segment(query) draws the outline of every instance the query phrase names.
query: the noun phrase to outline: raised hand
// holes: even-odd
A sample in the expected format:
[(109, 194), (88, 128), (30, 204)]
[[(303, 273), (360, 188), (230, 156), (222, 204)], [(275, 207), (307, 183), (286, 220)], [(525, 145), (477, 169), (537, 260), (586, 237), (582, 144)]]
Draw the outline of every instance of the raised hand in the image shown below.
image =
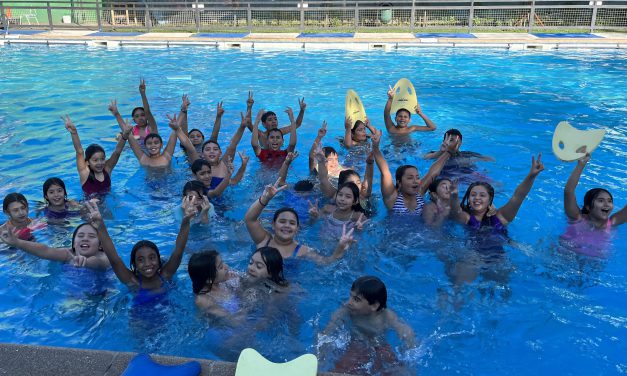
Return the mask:
[(242, 162), (242, 164), (247, 164), (249, 161), (250, 157), (245, 154), (245, 152), (241, 151), (237, 153), (238, 154)]
[(317, 198), (313, 204), (310, 200), (308, 200), (309, 208), (308, 212), (309, 212), (310, 217), (317, 218), (319, 217), (319, 207), (318, 209), (319, 202)]
[(421, 108), (419, 104), (418, 105), (418, 102), (414, 108), (415, 112), (418, 114), (422, 113), (421, 112)]
[[(443, 152), (444, 151), (447, 151), (453, 154), (457, 153), (459, 149), (461, 143), (459, 137), (455, 135), (450, 134), (446, 136), (446, 137), (442, 144), (444, 148)], [(442, 146), (441, 149), (442, 151)]]
[(299, 106), (301, 111), (304, 111), (306, 108), (307, 104), (305, 102), (304, 96), (301, 100), (301, 98), (298, 99)]
[(287, 188), (287, 185), (282, 185), (281, 187), (280, 183), (281, 179), (280, 178), (272, 185), (266, 185), (261, 197), (260, 200), (264, 199), (265, 204), (262, 203), (262, 205), (267, 205), (267, 204), (277, 193), (286, 188)]
[(205, 195), (202, 196), (202, 201), (200, 202), (201, 210), (201, 214), (207, 214), (210, 209), (212, 205), (209, 201), (208, 197)]
[(451, 182), (449, 189), (450, 196), (451, 195), (458, 195), (459, 191), (458, 190), (458, 184), (459, 180), (457, 179), (453, 179)]
[(194, 216), (195, 216), (198, 210), (197, 206), (196, 205), (196, 196), (185, 196), (182, 203), (182, 207), (184, 214), (184, 219), (190, 219)]
[(228, 156), (228, 157), (224, 159), (224, 163), (225, 163), (228, 174), (228, 176), (231, 176), (233, 174), (234, 170), (233, 160), (231, 156)]
[(351, 228), (348, 232), (346, 229), (346, 222), (343, 226), (343, 228), (342, 235), (339, 241), (338, 247), (343, 250), (345, 250), (349, 248), (352, 244), (356, 242), (353, 237), (354, 228)]
[(351, 117), (345, 117), (345, 129), (349, 130), (352, 129), (353, 125), (353, 122)]
[(366, 117), (364, 120), (364, 124), (365, 124), (367, 128), (369, 128), (371, 124), (369, 118)]
[(117, 106), (117, 101), (116, 99), (112, 99), (108, 107), (108, 110), (114, 115), (120, 114)]
[[(591, 157), (590, 153), (586, 153), (585, 155), (577, 160), (577, 164), (585, 166), (588, 163), (591, 158)], [(585, 152), (586, 148), (587, 147), (583, 146), (583, 151), (581, 152)]]
[(532, 154), (532, 163), (529, 175), (533, 176), (537, 176), (540, 172), (544, 170), (544, 166), (541, 160), (542, 155), (541, 151), (537, 156), (536, 160)]
[(98, 205), (99, 199), (92, 199), (84, 203), (88, 211), (88, 216), (89, 222), (94, 228), (98, 229), (103, 222), (101, 214), (99, 210)]
[(217, 105), (216, 112), (217, 116), (221, 117), (224, 113), (225, 111), (223, 105), (223, 101), (219, 101)]
[(167, 119), (168, 117), (169, 122), (168, 124), (173, 131), (177, 131), (180, 127), (180, 125), (175, 114), (171, 116), (168, 114), (166, 114)]
[(369, 221), (363, 213), (362, 212), (355, 223), (355, 229), (356, 229), (360, 231), (362, 230), (364, 225)]
[(71, 134), (77, 134), (77, 130), (76, 127), (71, 120), (69, 116), (69, 115), (66, 114), (65, 117), (61, 116), (61, 119), (64, 121), (65, 127)]
[(246, 101), (246, 103), (248, 107), (252, 107), (254, 103), (253, 94), (253, 92), (251, 91), (248, 92), (248, 97)]
[(144, 79), (142, 78), (140, 78), (139, 90), (140, 94), (145, 94), (146, 90), (146, 84)]
[(393, 99), (393, 98), (395, 94), (395, 89), (390, 86), (389, 85), (389, 89), (387, 93), (389, 99)]
[(321, 139), (326, 135), (327, 131), (327, 124), (326, 120), (324, 121), (323, 122), (321, 127), (318, 131), (317, 136), (318, 139)]
[(255, 122), (257, 123), (261, 121), (262, 116), (265, 114), (265, 110), (264, 109), (260, 109), (257, 114)]
[(381, 130), (375, 130), (375, 131), (371, 137), (371, 138), (373, 149), (379, 148), (382, 132)]
[(288, 115), (289, 118), (291, 123), (295, 122), (294, 121), (294, 114), (292, 108), (288, 106), (285, 110), (284, 112)]
[(327, 159), (323, 151), (319, 146), (315, 151), (314, 157), (318, 163), (326, 163)]
[(292, 151), (294, 152), (289, 152), (286, 157), (285, 160), (289, 162), (293, 161), (299, 155), (298, 151)]
[(128, 137), (132, 131), (133, 127), (128, 119), (124, 119), (123, 121), (123, 125), (121, 125), (122, 129), (123, 136), (126, 136), (127, 139)]
[(182, 97), (181, 111), (187, 111), (189, 106), (191, 103), (187, 94), (183, 94)]

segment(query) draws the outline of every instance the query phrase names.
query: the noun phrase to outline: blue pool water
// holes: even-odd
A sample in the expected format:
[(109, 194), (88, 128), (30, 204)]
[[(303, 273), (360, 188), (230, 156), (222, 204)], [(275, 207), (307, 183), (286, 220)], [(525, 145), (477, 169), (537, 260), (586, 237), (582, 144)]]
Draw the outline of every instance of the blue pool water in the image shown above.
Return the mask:
[[(107, 110), (108, 101), (116, 97), (125, 118), (140, 101), (136, 86), (140, 77), (146, 78), (151, 106), (163, 133), (169, 133), (164, 115), (178, 110), (183, 92), (191, 96), (190, 125), (209, 133), (218, 100), (223, 100), (226, 111), (220, 139), (224, 146), (238, 124), (248, 89), (255, 92), (255, 113), (260, 107), (278, 112), (281, 125), (288, 121), (281, 111), (287, 105), (298, 108), (297, 96), (304, 96), (308, 105), (298, 144), (301, 155), (293, 166), (287, 182), (293, 183), (307, 175), (307, 152), (323, 119), (330, 123), (325, 143), (340, 149), (342, 161), (348, 156), (336, 139), (343, 134), (344, 94), (349, 87), (358, 91), (375, 126), (382, 128), (382, 110), (388, 87), (404, 76), (414, 81), (422, 108), (438, 125), (437, 132), (412, 135), (404, 144), (384, 136), (382, 145), (391, 168), (414, 162), (424, 175), (429, 165), (419, 156), (438, 147), (444, 130), (455, 126), (465, 134), (462, 148), (493, 156), (498, 162), (479, 163), (479, 173), (490, 178), (496, 187), (496, 206), (503, 205), (529, 169), (532, 153), (543, 152), (545, 168), (508, 232), (513, 242), (506, 246), (507, 257), (500, 267), (508, 273), (506, 286), (480, 278), (458, 290), (446, 275), (451, 266), (446, 257), (465, 250), (464, 232), (453, 225), (438, 233), (386, 217), (380, 197), (379, 175), (376, 170), (374, 191), (379, 212), (341, 263), (321, 268), (304, 261), (288, 274), (296, 290), (269, 320), (267, 328), (256, 333), (252, 326), (228, 333), (196, 313), (186, 266), (190, 253), (215, 247), (234, 270), (244, 271), (252, 246), (242, 220), (248, 206), (272, 177), (260, 169), (258, 162), (252, 160), (245, 181), (229, 190), (218, 206), (222, 218), (205, 229), (193, 228), (187, 251), (167, 303), (148, 311), (132, 306), (133, 295), (110, 273), (100, 274), (38, 259), (0, 246), (0, 341), (126, 351), (142, 351), (193, 357), (234, 360), (240, 348), (250, 344), (275, 361), (287, 359), (306, 351), (317, 353), (318, 344), (329, 339), (333, 347), (342, 348), (345, 337), (317, 338), (333, 311), (347, 299), (351, 281), (363, 274), (377, 275), (387, 283), (390, 308), (407, 321), (422, 342), (418, 350), (398, 354), (422, 374), (549, 374), (611, 374), (627, 372), (627, 292), (626, 225), (614, 232), (607, 259), (580, 258), (559, 246), (558, 238), (567, 226), (562, 207), (562, 188), (574, 164), (559, 162), (551, 152), (552, 131), (562, 119), (582, 128), (607, 128), (607, 135), (583, 174), (577, 193), (580, 203), (586, 190), (601, 184), (613, 193), (616, 211), (627, 201), (627, 51), (562, 51), (558, 52), (455, 49), (403, 49), (393, 52), (218, 51), (207, 48), (143, 48), (33, 47), (12, 45), (1, 48), (0, 81), (0, 197), (17, 190), (28, 196), (32, 211), (43, 202), (41, 186), (46, 177), (59, 176), (67, 183), (70, 197), (81, 197), (71, 141), (59, 117), (69, 113), (77, 125), (84, 145), (98, 141), (111, 153), (117, 126)], [(113, 173), (113, 194), (106, 200), (112, 214), (107, 224), (123, 259), (128, 260), (132, 244), (145, 237), (156, 242), (166, 256), (171, 252), (178, 226), (174, 216), (183, 183), (190, 177), (183, 153), (177, 150), (171, 174), (156, 177), (143, 171), (130, 151), (126, 149)], [(40, 241), (66, 247), (77, 219), (65, 225), (50, 226), (36, 235)], [(327, 253), (335, 244), (321, 240), (320, 226), (304, 222), (298, 239)], [(306, 211), (306, 198), (282, 192), (263, 215), (267, 220), (275, 208), (288, 203)], [(248, 131), (239, 146), (251, 156)], [(331, 369), (333, 356), (322, 361), (323, 369)], [(392, 347), (400, 343), (391, 335)]]

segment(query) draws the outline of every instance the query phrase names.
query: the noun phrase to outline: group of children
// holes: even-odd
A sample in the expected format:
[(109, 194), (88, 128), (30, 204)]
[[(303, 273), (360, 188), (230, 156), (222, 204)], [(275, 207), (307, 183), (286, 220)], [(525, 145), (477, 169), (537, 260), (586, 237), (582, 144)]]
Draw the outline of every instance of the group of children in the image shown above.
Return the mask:
[[(33, 232), (45, 224), (30, 218), (28, 201), (20, 193), (10, 193), (3, 200), (3, 211), (8, 219), (0, 228), (0, 240), (43, 259), (65, 262), (81, 267), (103, 270), (111, 268), (120, 281), (149, 300), (167, 293), (166, 284), (176, 273), (182, 261), (191, 225), (196, 222), (207, 224), (217, 214), (211, 201), (245, 178), (249, 158), (240, 150), (240, 166), (235, 173), (234, 158), (243, 134), (250, 129), (252, 150), (262, 164), (278, 170), (276, 183), (266, 186), (261, 196), (253, 199), (243, 219), (256, 250), (251, 256), (245, 277), (231, 271), (216, 250), (209, 250), (190, 255), (188, 270), (197, 307), (215, 317), (228, 319), (241, 311), (239, 300), (251, 292), (246, 286), (261, 285), (264, 291), (281, 293), (290, 288), (283, 271), (285, 260), (304, 258), (320, 264), (330, 264), (342, 258), (373, 214), (372, 193), (374, 165), (379, 169), (382, 202), (392, 215), (421, 218), (426, 226), (438, 227), (447, 221), (459, 222), (467, 228), (471, 236), (480, 238), (496, 234), (505, 235), (507, 226), (513, 220), (544, 166), (541, 155), (531, 157), (530, 171), (505, 204), (497, 208), (494, 204), (494, 188), (486, 181), (471, 181), (460, 202), (459, 181), (464, 179), (463, 172), (477, 160), (493, 160), (477, 153), (461, 151), (462, 135), (456, 128), (448, 130), (438, 151), (429, 152), (424, 158), (435, 161), (423, 176), (415, 165), (400, 165), (393, 176), (380, 145), (382, 133), (369, 123), (345, 118), (344, 148), (363, 147), (364, 178), (353, 168), (342, 167), (333, 146), (321, 144), (328, 130), (324, 121), (309, 151), (310, 178), (296, 183), (294, 191), (312, 190), (317, 182), (322, 197), (330, 201), (321, 206), (318, 200), (309, 201), (309, 220), (323, 219), (326, 233), (336, 232), (337, 247), (327, 255), (297, 241), (296, 236), (302, 224), (295, 208), (283, 207), (274, 212), (271, 230), (264, 228), (259, 219), (263, 210), (279, 192), (290, 189), (285, 181), (290, 165), (297, 156), (297, 131), (303, 121), (307, 104), (300, 98), (297, 118), (290, 107), (286, 111), (291, 124), (279, 129), (276, 113), (260, 110), (252, 122), (253, 94), (249, 93), (241, 120), (224, 154), (218, 141), (224, 108), (218, 103), (214, 127), (208, 140), (200, 129), (188, 129), (189, 98), (184, 94), (179, 114), (168, 116), (171, 131), (165, 146), (146, 96), (146, 85), (142, 79), (139, 90), (143, 105), (132, 110), (133, 126), (121, 116), (115, 100), (110, 103), (109, 110), (116, 119), (121, 130), (114, 150), (107, 159), (105, 148), (94, 143), (83, 149), (77, 129), (68, 115), (62, 118), (73, 143), (79, 179), (85, 198), (83, 205), (67, 198), (65, 183), (59, 178), (50, 178), (43, 184), (44, 214), (50, 221), (71, 216), (82, 216), (88, 219), (73, 232), (70, 248), (53, 248), (35, 241)], [(127, 141), (140, 166), (162, 168), (170, 165), (178, 141), (186, 153), (194, 180), (184, 183), (181, 223), (174, 249), (164, 264), (157, 244), (147, 240), (138, 241), (132, 248), (129, 267), (119, 256), (99, 209), (99, 199), (111, 191), (114, 170)], [(387, 292), (384, 283), (375, 276), (363, 276), (353, 282), (348, 303), (334, 314), (325, 332), (330, 332), (343, 321), (351, 320), (355, 331), (367, 337), (379, 337), (390, 329), (395, 330), (408, 348), (416, 345), (413, 331), (386, 306)], [(590, 155), (586, 154), (576, 165), (564, 189), (565, 212), (571, 224), (564, 236), (572, 240), (580, 239), (592, 246), (611, 229), (627, 221), (626, 207), (613, 214), (613, 199), (608, 190), (597, 188), (587, 191), (581, 209), (576, 200), (575, 189)], [(384, 112), (385, 127), (390, 134), (406, 134), (417, 131), (433, 131), (437, 128), (418, 106), (412, 110), (424, 120), (425, 126), (410, 125), (411, 109), (398, 109), (393, 122), (390, 112), (394, 91), (390, 90)], [(503, 252), (502, 247), (478, 247), (474, 250), (480, 258), (491, 259)], [(344, 359), (338, 363), (338, 370), (353, 372), (360, 371)], [(284, 135), (289, 135), (288, 147), (284, 148)], [(428, 191), (430, 200), (424, 200)]]

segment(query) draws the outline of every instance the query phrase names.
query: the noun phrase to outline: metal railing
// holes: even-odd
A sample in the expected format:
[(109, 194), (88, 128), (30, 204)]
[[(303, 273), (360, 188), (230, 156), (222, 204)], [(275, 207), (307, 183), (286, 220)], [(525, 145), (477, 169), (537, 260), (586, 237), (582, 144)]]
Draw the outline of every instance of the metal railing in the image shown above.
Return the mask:
[(426, 32), (439, 31), (463, 32), (484, 31), (596, 31), (600, 30), (617, 31), (627, 31), (627, 0), (580, 1), (536, 0), (523, 1), (507, 0), (493, 0), (489, 1), (461, 0), (389, 1), (383, 0), (339, 1), (311, 1), (299, 0), (253, 1), (245, 2), (233, 1), (221, 2), (196, 0), (192, 1), (130, 1), (82, 0), (32, 1), (16, 0), (12, 1), (0, 1), (0, 17), (3, 28), (91, 28), (103, 31), (114, 30), (163, 31), (265, 32), (289, 31), (296, 32), (342, 32), (365, 31)]

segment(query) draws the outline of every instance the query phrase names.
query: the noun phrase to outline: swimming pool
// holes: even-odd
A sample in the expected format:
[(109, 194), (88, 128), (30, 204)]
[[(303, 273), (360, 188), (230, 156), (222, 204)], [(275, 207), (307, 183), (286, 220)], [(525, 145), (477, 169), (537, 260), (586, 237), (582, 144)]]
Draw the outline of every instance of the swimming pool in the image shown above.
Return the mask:
[[(106, 107), (109, 99), (116, 98), (125, 118), (140, 101), (136, 91), (139, 77), (146, 78), (151, 105), (161, 129), (166, 130), (165, 113), (178, 110), (182, 93), (191, 95), (190, 126), (209, 130), (219, 99), (225, 103), (221, 143), (233, 133), (249, 89), (255, 91), (255, 107), (276, 110), (282, 125), (288, 120), (279, 112), (287, 105), (297, 108), (297, 96), (304, 96), (308, 105), (297, 148), (301, 153), (287, 180), (292, 183), (307, 175), (306, 153), (323, 119), (331, 124), (325, 142), (342, 151), (336, 139), (343, 133), (343, 97), (348, 87), (358, 91), (375, 126), (382, 128), (381, 114), (388, 86), (403, 76), (414, 81), (422, 108), (438, 126), (437, 132), (412, 135), (410, 145), (395, 143), (385, 135), (382, 144), (392, 170), (402, 163), (416, 163), (423, 175), (429, 165), (418, 156), (439, 146), (444, 130), (456, 126), (464, 135), (463, 148), (496, 157), (497, 163), (479, 163), (479, 171), (494, 180), (497, 206), (503, 204), (529, 169), (530, 154), (543, 151), (545, 168), (508, 232), (516, 244), (507, 246), (508, 288), (481, 279), (455, 293), (438, 254), (464, 248), (463, 233), (455, 229), (439, 234), (387, 219), (380, 198), (377, 217), (361, 236), (361, 244), (337, 265), (319, 268), (303, 261), (289, 279), (302, 287), (276, 321), (283, 324), (255, 335), (240, 335), (275, 361), (289, 358), (303, 351), (316, 352), (316, 335), (347, 296), (351, 281), (362, 274), (375, 274), (387, 283), (390, 307), (409, 323), (423, 343), (419, 350), (403, 355), (424, 374), (564, 373), (571, 374), (606, 374), (627, 372), (627, 330), (627, 262), (624, 257), (626, 226), (614, 232), (611, 256), (604, 260), (584, 259), (560, 251), (557, 239), (567, 226), (562, 207), (562, 189), (573, 165), (557, 161), (550, 150), (552, 132), (558, 121), (567, 120), (579, 127), (608, 127), (608, 133), (587, 167), (577, 191), (580, 202), (586, 189), (602, 184), (614, 194), (616, 209), (624, 206), (627, 195), (627, 64), (626, 51), (562, 51), (558, 52), (457, 49), (402, 49), (392, 52), (219, 51), (209, 48), (119, 48), (4, 46), (0, 68), (0, 180), (0, 197), (15, 190), (24, 193), (33, 206), (42, 199), (41, 186), (46, 177), (59, 176), (66, 181), (70, 197), (80, 198), (73, 148), (59, 116), (68, 112), (78, 127), (84, 144), (99, 141), (110, 154), (114, 144), (106, 140), (118, 130)], [(132, 294), (111, 275), (73, 269), (14, 252), (0, 251), (0, 341), (166, 354), (232, 360), (235, 353), (222, 344), (208, 322), (196, 314), (185, 266), (190, 253), (211, 247), (219, 250), (230, 267), (244, 271), (252, 245), (242, 221), (245, 210), (272, 177), (263, 176), (256, 161), (251, 161), (245, 183), (227, 193), (222, 204), (225, 216), (207, 231), (192, 230), (186, 258), (178, 273), (169, 304), (160, 314), (138, 311), (131, 304)], [(165, 177), (147, 176), (127, 149), (114, 171), (113, 192), (107, 203), (114, 214), (108, 225), (124, 261), (128, 260), (131, 246), (142, 237), (155, 241), (166, 255), (171, 252), (178, 227), (173, 215), (184, 180), (190, 177), (181, 151), (177, 151), (172, 174)], [(37, 237), (45, 242), (63, 246), (77, 222), (44, 230)], [(330, 244), (320, 240), (320, 227), (305, 225), (298, 238), (313, 247), (329, 250)], [(266, 218), (281, 204), (295, 201), (284, 193), (267, 209)], [(240, 145), (251, 156), (248, 132)], [(375, 195), (380, 197), (379, 174), (375, 171)]]

